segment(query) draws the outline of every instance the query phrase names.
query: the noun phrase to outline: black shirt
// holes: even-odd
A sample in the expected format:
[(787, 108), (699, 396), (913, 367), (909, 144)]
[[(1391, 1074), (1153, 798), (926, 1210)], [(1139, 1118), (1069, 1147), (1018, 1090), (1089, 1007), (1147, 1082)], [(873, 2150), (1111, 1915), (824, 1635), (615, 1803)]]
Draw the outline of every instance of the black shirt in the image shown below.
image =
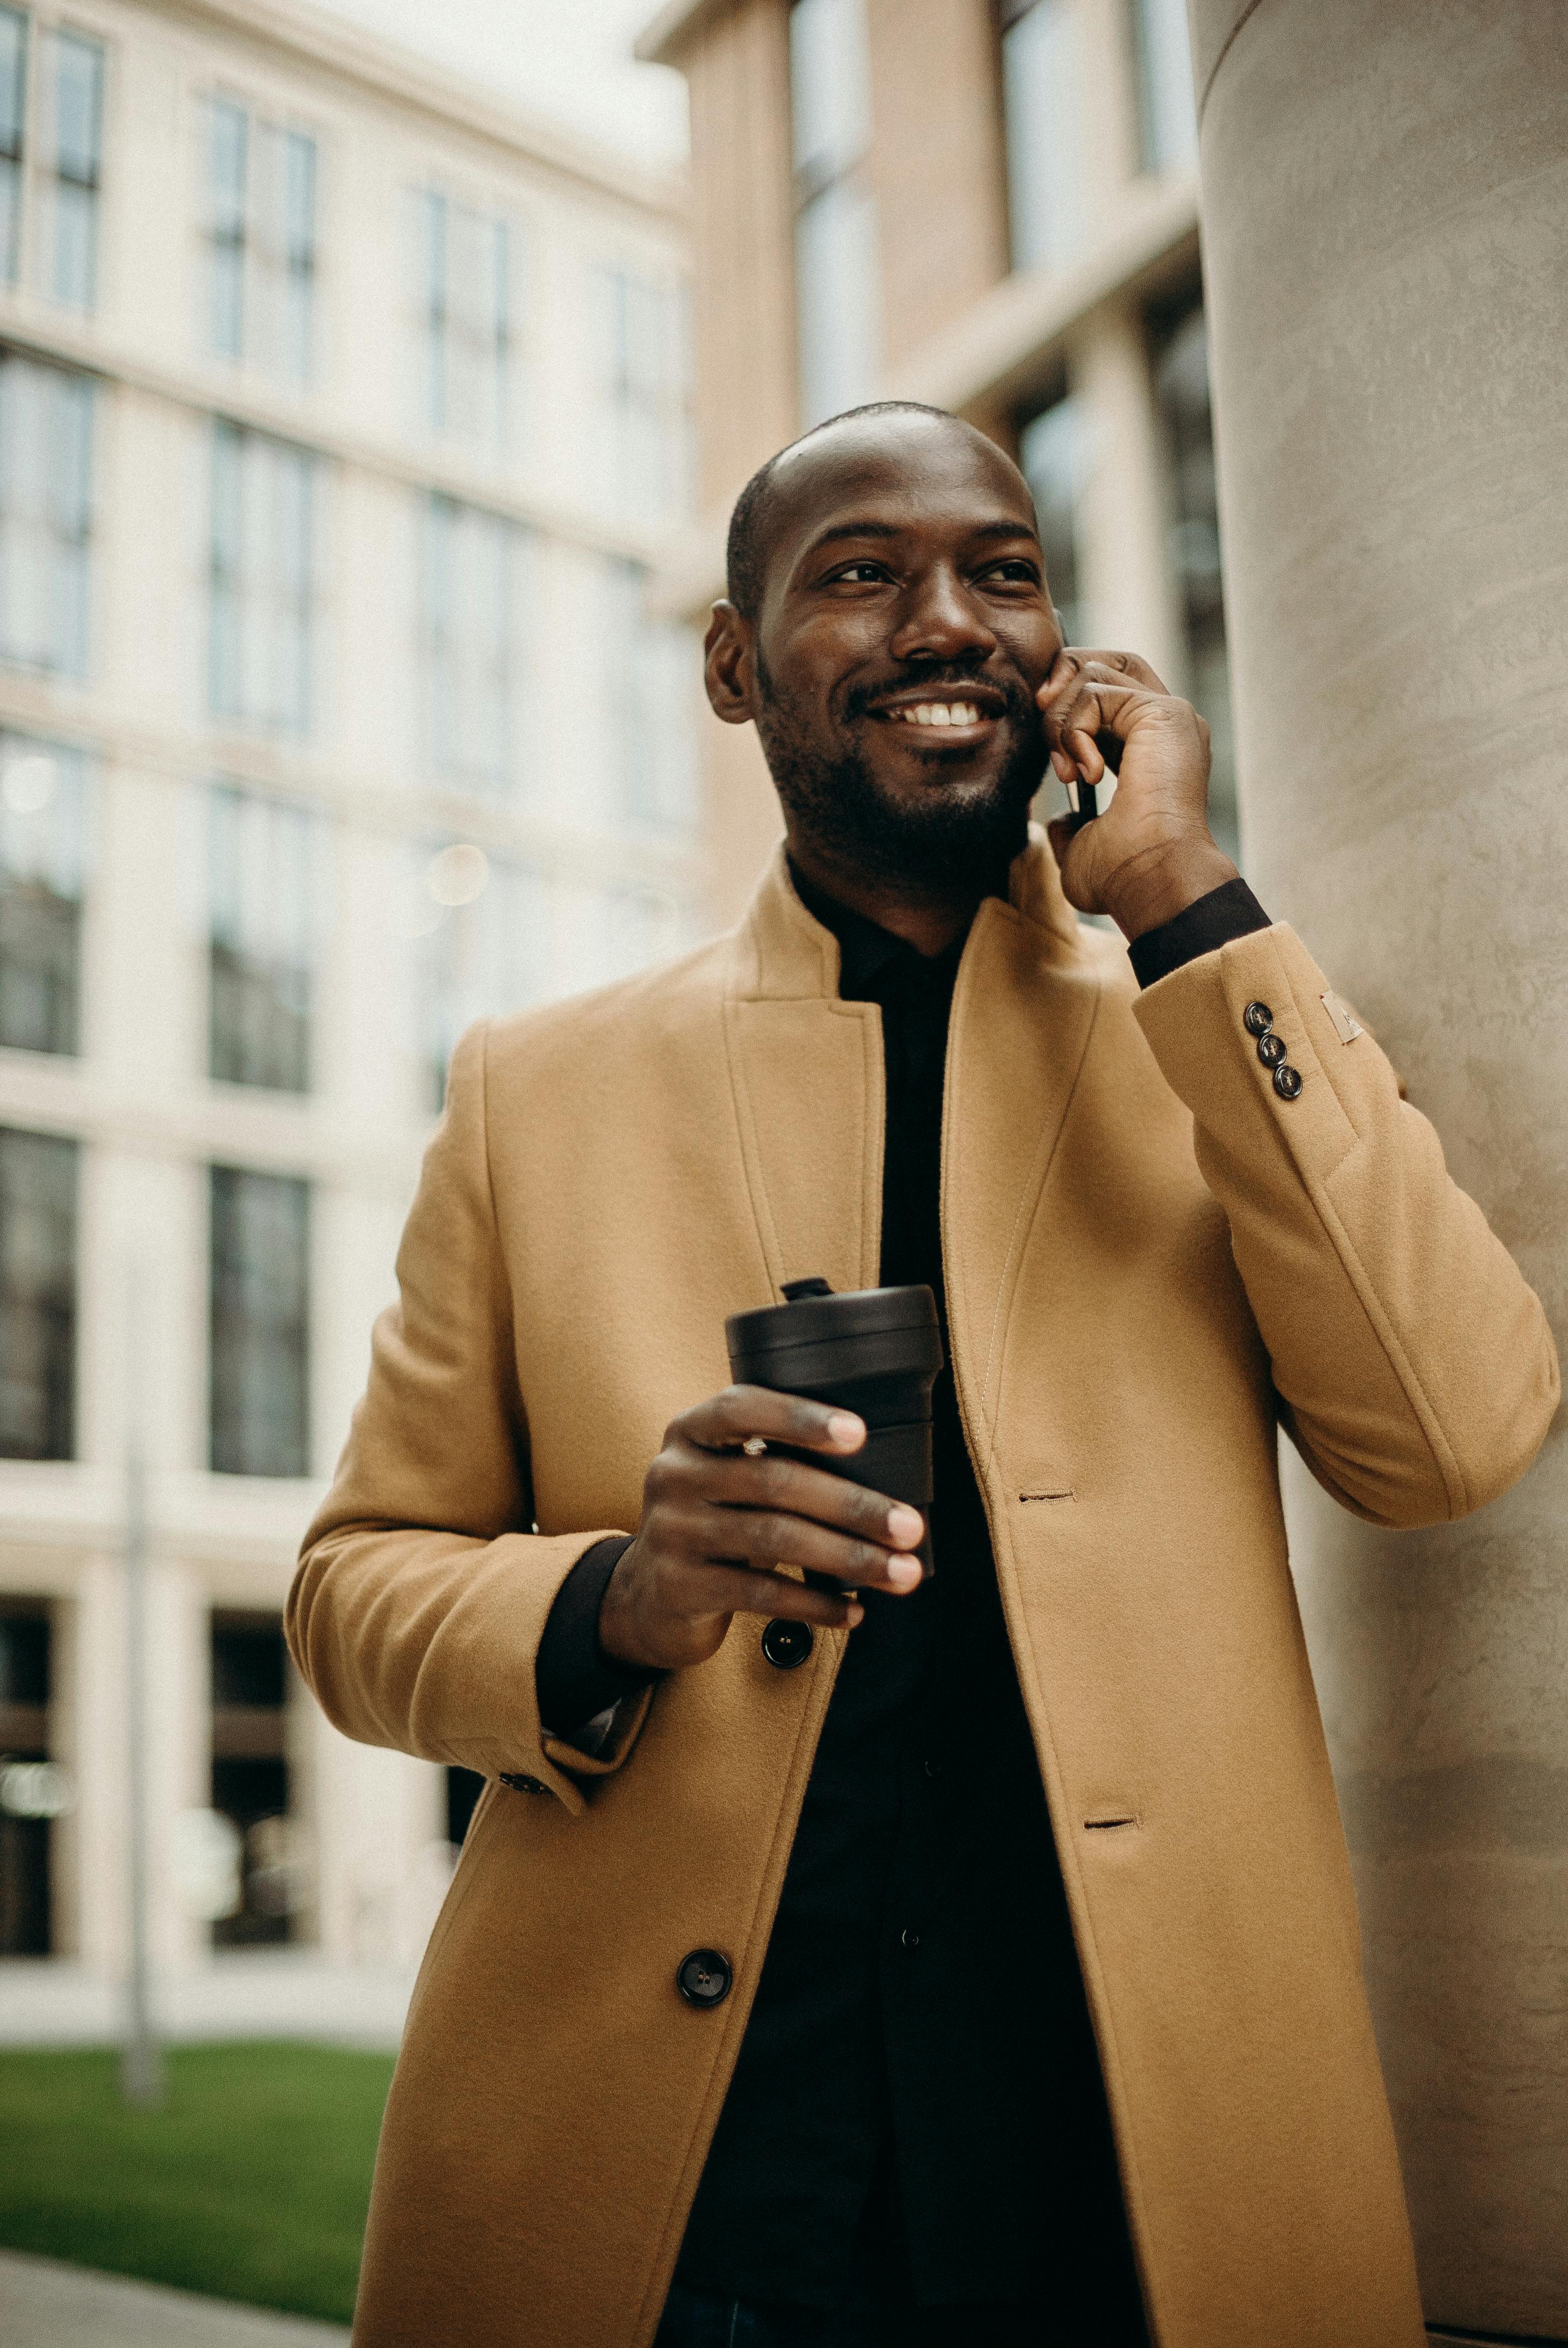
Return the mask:
[[(1054, 2312), (1064, 2343), (1143, 2343), (1143, 2331), (1097, 2059), (1041, 1784), (1001, 1610), (986, 1519), (961, 1428), (950, 1368), (934, 1389), (934, 1578), (907, 1599), (867, 1593), (865, 1622), (851, 1634), (818, 1747), (747, 2033), (691, 2216), (677, 2271), (683, 2283), (739, 2297), (827, 2309), (874, 2277), (924, 2305), (998, 2304)], [(938, 1209), (943, 1080), (948, 1015), (962, 942), (931, 959), (794, 877), (803, 901), (841, 942), (841, 997), (879, 1004), (887, 1076), (880, 1279), (932, 1286), (946, 1333)], [(568, 1582), (539, 1660), (541, 1706), (553, 1722), (622, 1694), (631, 1675), (596, 1673), (585, 1642), (620, 1542)], [(1235, 882), (1138, 943), (1144, 983), (1266, 919)]]

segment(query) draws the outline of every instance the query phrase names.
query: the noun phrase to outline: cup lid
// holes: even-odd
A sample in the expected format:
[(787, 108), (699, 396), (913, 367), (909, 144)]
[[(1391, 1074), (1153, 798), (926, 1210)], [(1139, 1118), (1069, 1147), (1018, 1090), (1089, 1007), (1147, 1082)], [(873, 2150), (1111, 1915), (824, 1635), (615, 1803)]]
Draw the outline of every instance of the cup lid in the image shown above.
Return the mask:
[(726, 1336), (732, 1365), (801, 1346), (872, 1339), (908, 1330), (937, 1332), (938, 1325), (934, 1293), (927, 1284), (911, 1284), (834, 1293), (823, 1281), (788, 1282), (785, 1303), (728, 1316)]

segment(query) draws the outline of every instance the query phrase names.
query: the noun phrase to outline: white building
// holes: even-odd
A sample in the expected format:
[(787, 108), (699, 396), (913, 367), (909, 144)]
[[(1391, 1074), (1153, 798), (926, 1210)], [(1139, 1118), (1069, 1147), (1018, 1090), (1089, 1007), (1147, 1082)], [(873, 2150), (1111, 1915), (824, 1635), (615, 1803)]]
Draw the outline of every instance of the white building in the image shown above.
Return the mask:
[[(283, 1667), (278, 1618), (299, 1536), (343, 1438), (452, 1040), (472, 1016), (595, 982), (686, 939), (706, 901), (682, 640), (643, 620), (641, 588), (687, 502), (681, 193), (283, 0), (0, 5), (0, 1953), (68, 1959), (72, 1978), (112, 1983), (127, 1959), (126, 1457), (138, 1441), (149, 1459), (152, 1944), (167, 1982), (211, 1980), (219, 1944), (292, 1938), (337, 1967), (405, 1966), (418, 1951), (464, 1794), (434, 1767), (348, 1746), (329, 1731)], [(180, 1889), (181, 1813), (226, 1811), (246, 1838), (240, 1910), (210, 1924)]]

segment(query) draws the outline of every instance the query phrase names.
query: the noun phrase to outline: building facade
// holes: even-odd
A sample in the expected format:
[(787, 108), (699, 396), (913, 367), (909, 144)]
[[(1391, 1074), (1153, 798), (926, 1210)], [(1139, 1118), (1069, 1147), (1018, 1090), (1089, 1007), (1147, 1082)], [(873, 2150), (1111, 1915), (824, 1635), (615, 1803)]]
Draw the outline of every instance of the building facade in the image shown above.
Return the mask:
[[(699, 519), (659, 587), (667, 609), (694, 617), (722, 587), (724, 525), (735, 493), (758, 464), (815, 420), (873, 397), (907, 396), (964, 413), (1017, 456), (1035, 490), (1053, 593), (1072, 642), (1136, 649), (1205, 712), (1214, 736), (1214, 826), (1235, 850), (1235, 796), (1197, 224), (1196, 139), (1184, 0), (675, 0), (648, 26), (638, 53), (682, 69), (692, 101)], [(779, 826), (753, 736), (712, 724), (704, 735), (718, 892), (724, 911), (737, 911)]]
[(346, 1746), (302, 1699), (281, 1646), (280, 1611), (299, 1537), (343, 1438), (453, 1040), (469, 1019), (610, 978), (692, 934), (707, 905), (686, 644), (644, 594), (689, 505), (684, 194), (282, 0), (0, 5), (0, 1956), (53, 1956), (111, 1982), (128, 1958), (127, 1521), (146, 1515), (150, 1932), (165, 1981), (214, 1969), (213, 1949), (291, 1942), (342, 1967), (400, 1966), (416, 1955), (471, 1789), (423, 1764)]

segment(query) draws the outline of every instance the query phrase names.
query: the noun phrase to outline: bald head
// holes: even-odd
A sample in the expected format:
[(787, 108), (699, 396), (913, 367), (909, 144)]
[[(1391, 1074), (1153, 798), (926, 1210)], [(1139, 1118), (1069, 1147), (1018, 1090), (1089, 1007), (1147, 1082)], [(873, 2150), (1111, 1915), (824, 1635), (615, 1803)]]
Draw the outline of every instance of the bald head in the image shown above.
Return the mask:
[(1000, 449), (972, 425), (945, 410), (914, 402), (883, 401), (852, 409), (820, 424), (770, 458), (743, 487), (732, 513), (727, 541), (727, 596), (742, 613), (753, 621), (761, 612), (772, 556), (792, 524), (809, 519), (817, 500), (834, 496), (845, 475), (864, 458), (883, 468), (906, 463), (914, 476), (924, 470), (938, 449), (967, 443), (983, 466), (993, 465), (1032, 513), (1032, 501), (1023, 477)]

